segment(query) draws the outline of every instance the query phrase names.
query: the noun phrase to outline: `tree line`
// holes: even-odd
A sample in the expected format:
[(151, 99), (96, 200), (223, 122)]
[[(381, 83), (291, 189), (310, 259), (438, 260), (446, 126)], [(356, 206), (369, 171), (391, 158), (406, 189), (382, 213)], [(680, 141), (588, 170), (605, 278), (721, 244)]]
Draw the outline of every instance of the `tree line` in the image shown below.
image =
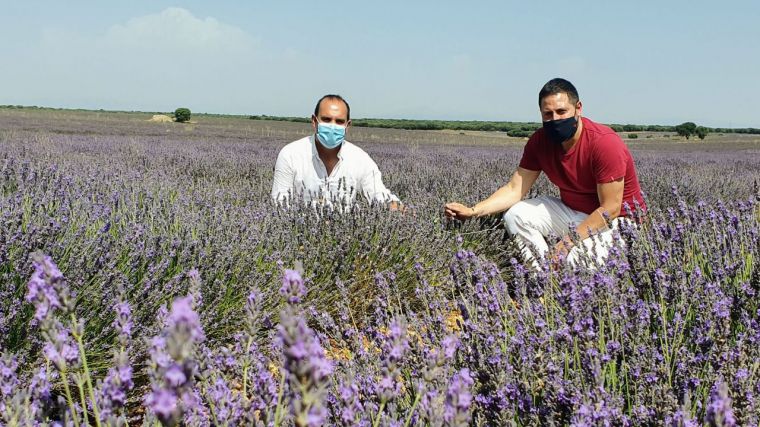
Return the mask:
[[(479, 121), (416, 120), (412, 119), (385, 119), (363, 118), (352, 120), (352, 125), (358, 127), (370, 127), (415, 130), (447, 130), (470, 131), (495, 131), (504, 132), (513, 137), (528, 137), (534, 132), (541, 127), (541, 123), (533, 122)], [(609, 124), (611, 128), (617, 132), (672, 132), (687, 138), (694, 136), (704, 139), (708, 133), (723, 133), (760, 134), (760, 128), (714, 128), (699, 126), (692, 122), (686, 122), (675, 126), (663, 125)], [(259, 115), (252, 115), (248, 119), (257, 120), (265, 120), (309, 123), (312, 119), (305, 117), (290, 117)]]
[[(412, 119), (390, 119), (362, 118), (352, 120), (352, 125), (358, 127), (369, 127), (414, 130), (443, 130), (466, 131), (493, 131), (504, 132), (511, 137), (529, 137), (534, 132), (541, 127), (541, 123), (533, 122), (485, 121), (418, 120)], [(711, 133), (760, 134), (760, 128), (715, 128), (700, 126), (692, 122), (685, 122), (678, 125), (648, 125), (626, 124), (608, 124), (615, 132), (671, 132), (687, 138), (694, 136), (703, 139)], [(297, 117), (258, 115), (250, 115), (248, 119), (308, 123), (312, 120), (307, 117)], [(71, 110), (69, 109), (32, 106), (12, 105), (0, 105), (0, 109)], [(190, 111), (180, 107), (180, 115), (177, 121), (190, 120)], [(198, 115), (224, 117), (224, 114), (206, 114), (202, 113)], [(75, 111), (95, 111), (85, 109), (70, 109)]]

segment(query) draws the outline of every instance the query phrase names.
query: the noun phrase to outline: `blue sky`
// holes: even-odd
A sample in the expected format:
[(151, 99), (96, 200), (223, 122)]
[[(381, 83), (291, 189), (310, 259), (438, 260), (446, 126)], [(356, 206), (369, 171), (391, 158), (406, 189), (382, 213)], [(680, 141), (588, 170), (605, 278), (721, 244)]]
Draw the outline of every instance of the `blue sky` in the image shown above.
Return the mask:
[(202, 1), (175, 2), (136, 0), (121, 2), (67, 1), (0, 1), (0, 103), (77, 108), (170, 111), (183, 105), (195, 112), (308, 116), (316, 100), (325, 93), (341, 93), (351, 102), (353, 117), (538, 121), (537, 92), (552, 77), (563, 76), (577, 85), (587, 117), (607, 123), (676, 124), (687, 121), (714, 127), (760, 127), (757, 104), (760, 94), (760, 1), (577, 1), (573, 2), (483, 1), (467, 2), (433, 1), (333, 2), (277, 1)]

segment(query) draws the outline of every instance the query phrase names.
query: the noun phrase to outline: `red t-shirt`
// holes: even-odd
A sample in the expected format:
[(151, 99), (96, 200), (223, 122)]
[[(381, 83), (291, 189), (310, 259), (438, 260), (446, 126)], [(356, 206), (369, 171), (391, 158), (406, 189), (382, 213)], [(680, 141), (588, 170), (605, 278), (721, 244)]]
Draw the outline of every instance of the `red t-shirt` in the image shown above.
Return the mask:
[[(559, 187), (562, 202), (572, 209), (589, 214), (600, 206), (597, 190), (597, 184), (609, 183), (624, 177), (623, 204), (627, 203), (631, 210), (635, 209), (634, 199), (642, 209), (646, 208), (641, 192), (632, 157), (622, 139), (610, 128), (582, 117), (583, 125), (579, 141), (566, 153), (560, 144), (553, 143), (546, 138), (543, 128), (535, 132), (528, 140), (519, 166), (525, 169), (536, 171), (543, 171), (551, 182)], [(626, 210), (621, 206), (620, 216), (626, 216)]]

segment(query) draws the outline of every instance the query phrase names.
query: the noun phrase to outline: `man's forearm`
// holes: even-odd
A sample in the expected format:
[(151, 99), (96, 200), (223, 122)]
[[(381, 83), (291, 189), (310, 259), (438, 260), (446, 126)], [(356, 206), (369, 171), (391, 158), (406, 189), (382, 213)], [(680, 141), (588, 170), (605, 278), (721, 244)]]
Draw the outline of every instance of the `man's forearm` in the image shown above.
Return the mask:
[(519, 195), (506, 186), (498, 190), (486, 199), (472, 206), (474, 217), (481, 217), (504, 211), (508, 209), (515, 204), (520, 201)]
[(602, 206), (595, 210), (584, 219), (576, 228), (576, 230), (581, 240), (588, 238), (590, 234), (589, 231), (592, 233), (596, 233), (609, 227), (609, 221), (611, 221), (617, 217), (618, 213)]

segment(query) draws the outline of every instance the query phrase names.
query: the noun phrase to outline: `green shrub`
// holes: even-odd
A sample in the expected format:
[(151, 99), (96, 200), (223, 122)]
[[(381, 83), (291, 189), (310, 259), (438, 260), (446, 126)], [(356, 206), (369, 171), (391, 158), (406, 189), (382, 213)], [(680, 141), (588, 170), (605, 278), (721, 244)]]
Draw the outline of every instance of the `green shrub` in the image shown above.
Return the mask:
[(692, 122), (685, 122), (675, 127), (675, 130), (679, 136), (687, 137), (688, 140), (690, 136), (696, 134), (697, 129), (697, 125)]
[(531, 136), (533, 132), (532, 131), (520, 130), (509, 130), (507, 134), (512, 137), (529, 137)]
[(178, 122), (186, 122), (190, 120), (191, 116), (191, 111), (187, 108), (177, 108), (174, 113), (175, 119)]
[(638, 138), (638, 134), (634, 133), (629, 133), (628, 136), (629, 139), (636, 139)]

